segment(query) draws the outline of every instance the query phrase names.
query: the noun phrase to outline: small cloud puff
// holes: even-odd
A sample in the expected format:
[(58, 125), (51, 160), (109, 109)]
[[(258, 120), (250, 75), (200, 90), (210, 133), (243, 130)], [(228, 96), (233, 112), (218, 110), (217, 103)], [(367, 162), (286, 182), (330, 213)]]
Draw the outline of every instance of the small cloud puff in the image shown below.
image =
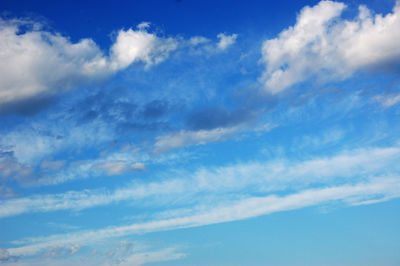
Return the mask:
[(225, 33), (221, 33), (216, 36), (220, 39), (220, 40), (217, 45), (218, 49), (222, 50), (226, 50), (227, 48), (235, 43), (238, 36), (237, 34), (227, 35), (223, 34)]

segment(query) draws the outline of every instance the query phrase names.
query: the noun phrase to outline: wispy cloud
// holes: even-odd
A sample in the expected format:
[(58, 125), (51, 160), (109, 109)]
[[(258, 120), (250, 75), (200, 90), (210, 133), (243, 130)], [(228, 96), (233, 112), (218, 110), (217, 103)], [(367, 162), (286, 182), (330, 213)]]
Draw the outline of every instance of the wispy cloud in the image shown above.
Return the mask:
[(228, 192), (265, 193), (275, 191), (282, 191), (286, 189), (297, 190), (304, 189), (314, 185), (325, 186), (333, 185), (337, 182), (351, 184), (367, 180), (371, 177), (389, 173), (396, 175), (400, 170), (397, 163), (400, 156), (400, 149), (397, 147), (387, 148), (361, 149), (346, 152), (330, 157), (293, 162), (284, 159), (267, 162), (255, 162), (205, 169), (199, 169), (192, 174), (182, 173), (182, 177), (176, 178), (170, 178), (159, 182), (143, 183), (136, 182), (128, 186), (111, 191), (103, 189), (78, 191), (71, 191), (59, 194), (38, 195), (22, 198), (4, 200), (0, 206), (0, 217), (6, 217), (31, 212), (46, 212), (60, 210), (78, 210), (134, 199), (140, 204), (139, 200), (155, 196), (164, 204), (172, 197), (176, 199), (179, 195), (191, 195), (192, 201), (185, 204), (195, 204), (203, 198), (194, 197), (198, 193), (207, 193), (211, 196), (215, 192), (223, 199)]
[(227, 138), (236, 132), (239, 131), (239, 127), (232, 127), (230, 128), (216, 128), (211, 130), (207, 130), (187, 131), (182, 130), (178, 132), (162, 136), (156, 138), (155, 148), (155, 152), (165, 152), (173, 149), (195, 145), (201, 145), (206, 143), (219, 141)]
[(123, 161), (106, 161), (108, 162), (98, 163), (94, 165), (93, 165), (92, 169), (106, 172), (109, 175), (116, 175), (129, 172), (136, 171), (142, 171), (146, 169), (145, 165), (142, 163), (127, 163)]
[(53, 245), (63, 245), (69, 243), (74, 243), (83, 245), (107, 238), (126, 236), (127, 235), (194, 227), (218, 223), (240, 220), (281, 211), (285, 211), (338, 201), (347, 204), (352, 205), (372, 199), (380, 199), (383, 195), (387, 197), (400, 197), (400, 180), (398, 176), (392, 177), (385, 177), (374, 179), (369, 182), (363, 182), (352, 185), (331, 186), (331, 187), (316, 189), (309, 189), (282, 196), (271, 195), (263, 197), (249, 197), (227, 203), (190, 216), (177, 217), (164, 220), (155, 220), (142, 223), (123, 226), (111, 227), (95, 231), (87, 231), (70, 234), (27, 239), (24, 245), (14, 248), (10, 248), (6, 251), (13, 256), (27, 256), (36, 254), (46, 248)]
[(394, 94), (390, 95), (391, 94), (387, 95), (378, 95), (373, 98), (376, 101), (382, 104), (382, 106), (387, 108), (391, 107), (395, 105), (399, 102), (400, 102), (400, 94)]

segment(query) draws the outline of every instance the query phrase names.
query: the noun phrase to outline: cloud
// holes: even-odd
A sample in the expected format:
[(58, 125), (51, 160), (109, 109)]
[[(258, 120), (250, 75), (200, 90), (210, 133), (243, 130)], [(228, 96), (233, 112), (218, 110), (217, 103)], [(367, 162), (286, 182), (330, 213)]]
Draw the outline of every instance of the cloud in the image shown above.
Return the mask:
[(189, 215), (190, 216), (177, 217), (161, 220), (153, 220), (142, 223), (136, 223), (129, 225), (106, 228), (94, 231), (86, 231), (63, 235), (57, 235), (27, 239), (24, 245), (8, 249), (9, 254), (16, 256), (27, 256), (36, 254), (53, 245), (61, 245), (69, 243), (78, 243), (81, 245), (97, 242), (102, 239), (113, 237), (119, 237), (128, 235), (195, 227), (218, 223), (234, 221), (270, 214), (276, 212), (292, 210), (320, 204), (327, 204), (333, 202), (339, 202), (349, 205), (354, 205), (367, 200), (382, 198), (383, 194), (387, 199), (396, 197), (400, 197), (400, 187), (399, 176), (395, 177), (380, 178), (366, 182), (362, 182), (351, 185), (342, 185), (323, 188), (309, 189), (281, 196), (274, 195), (251, 197), (244, 197), (239, 200), (231, 201), (205, 208), (202, 212)]
[(41, 256), (41, 258), (56, 258), (74, 255), (76, 253), (80, 250), (80, 246), (78, 245), (67, 244), (63, 246), (50, 246), (46, 248)]
[(8, 260), (9, 256), (9, 252), (8, 251), (4, 249), (0, 249), (0, 261), (3, 261)]
[[(69, 39), (58, 34), (45, 31), (40, 29), (40, 25), (34, 24), (30, 21), (14, 20), (6, 20), (0, 19), (0, 48), (2, 52), (0, 56), (0, 105), (11, 103), (15, 103), (44, 95), (53, 95), (69, 89), (87, 79), (103, 76), (107, 73), (107, 61), (98, 47), (91, 39), (83, 39), (76, 43), (71, 43)], [(29, 30), (21, 33), (21, 27), (28, 27)]]
[(14, 262), (18, 260), (19, 258), (18, 256), (14, 256), (10, 255), (10, 252), (9, 254), (8, 250), (0, 248), (0, 263), (7, 262)]
[(81, 85), (99, 81), (128, 66), (135, 62), (144, 62), (146, 67), (159, 63), (167, 58), (170, 52), (177, 48), (177, 41), (172, 38), (159, 37), (146, 31), (145, 23), (139, 24), (137, 31), (131, 29), (119, 31), (114, 43), (110, 49), (109, 56), (105, 55), (93, 40), (87, 38), (74, 43), (68, 38), (60, 34), (45, 30), (43, 25), (27, 20), (8, 19), (0, 19), (0, 82), (0, 108), (2, 113), (13, 112), (29, 113), (41, 107), (37, 102), (49, 102), (52, 97)]
[(211, 40), (202, 36), (193, 36), (195, 37), (191, 37), (188, 41), (189, 44), (193, 46), (196, 46), (202, 44), (209, 43)]
[(29, 178), (32, 174), (34, 170), (31, 166), (22, 164), (17, 161), (14, 157), (12, 152), (1, 152), (1, 149), (0, 151), (0, 177), (5, 181), (9, 179), (13, 179), (18, 181), (20, 182), (29, 179)]
[(134, 31), (131, 29), (126, 30), (128, 31), (121, 30), (118, 34), (116, 41), (111, 48), (111, 69), (116, 70), (122, 69), (137, 61), (141, 61), (145, 63), (147, 67), (153, 64), (156, 64), (166, 59), (171, 51), (177, 49), (178, 44), (176, 40), (172, 38), (160, 38), (152, 34), (145, 31), (142, 26), (138, 31)]
[(281, 32), (278, 37), (264, 42), (262, 49), (262, 60), (266, 65), (266, 70), (261, 78), (266, 90), (272, 93), (278, 93), (295, 84), (313, 78), (320, 81), (341, 80), (348, 78), (357, 71), (391, 71), (399, 69), (400, 47), (397, 41), (400, 37), (400, 5), (398, 1), (392, 12), (384, 16), (380, 14), (372, 15), (371, 11), (365, 6), (360, 6), (358, 16), (351, 20), (344, 19), (339, 16), (347, 6), (343, 3), (330, 1), (322, 1), (315, 6), (303, 8), (297, 18), (296, 24)]
[(10, 168), (10, 166), (15, 165), (14, 169), (19, 166), (28, 171), (30, 166), (40, 162), (47, 157), (56, 153), (67, 150), (70, 147), (81, 147), (95, 146), (112, 140), (114, 136), (112, 129), (107, 125), (101, 121), (93, 121), (90, 123), (75, 125), (73, 121), (65, 120), (62, 115), (50, 119), (45, 123), (32, 122), (28, 126), (25, 124), (16, 126), (13, 130), (3, 134), (0, 140), (0, 152), (4, 150), (3, 154), (7, 153), (7, 156), (0, 153), (0, 156), (9, 161), (9, 165), (5, 164), (5, 169)]
[(220, 127), (215, 129), (207, 130), (187, 131), (183, 130), (167, 135), (162, 136), (158, 136), (154, 145), (155, 149), (155, 152), (166, 152), (178, 148), (189, 146), (198, 145), (202, 145), (210, 142), (214, 142), (226, 139), (227, 138), (238, 131), (239, 129), (238, 127), (224, 128)]
[[(223, 198), (230, 193), (241, 195), (243, 191), (257, 193), (269, 193), (273, 191), (298, 190), (314, 186), (327, 186), (338, 182), (351, 184), (368, 180), (372, 177), (387, 174), (397, 175), (400, 171), (398, 164), (400, 156), (400, 147), (387, 148), (363, 149), (343, 152), (331, 157), (321, 157), (297, 162), (287, 159), (276, 160), (267, 162), (252, 162), (207, 169), (200, 168), (192, 173), (181, 173), (181, 177), (171, 178), (166, 180), (148, 183), (137, 182), (112, 191), (101, 189), (93, 190), (73, 191), (57, 194), (40, 195), (4, 200), (0, 206), (0, 218), (35, 212), (47, 212), (59, 210), (80, 210), (97, 206), (102, 206), (117, 202), (135, 199), (134, 204), (141, 204), (141, 200), (156, 196), (159, 201), (155, 201), (151, 204), (164, 204), (170, 200), (178, 204), (176, 199), (179, 195), (186, 200), (185, 205), (196, 203), (199, 200), (203, 201), (206, 195), (213, 197), (215, 196)], [(204, 196), (196, 197), (199, 193)], [(172, 176), (177, 176), (175, 171)], [(191, 201), (187, 201), (188, 197)]]
[(223, 34), (225, 33), (221, 33), (217, 35), (219, 41), (217, 45), (218, 49), (222, 50), (226, 50), (227, 48), (235, 43), (238, 36), (237, 34), (227, 35)]
[(153, 251), (137, 253), (125, 259), (124, 260), (120, 265), (133, 266), (137, 266), (147, 264), (147, 263), (162, 262), (180, 259), (186, 257), (186, 254), (182, 253), (176, 251), (176, 248), (166, 248), (157, 251)]
[(129, 163), (122, 161), (107, 161), (105, 162), (98, 163), (92, 166), (93, 171), (94, 170), (98, 170), (103, 171), (108, 175), (117, 175), (126, 173), (134, 171), (142, 171), (146, 169), (146, 166), (142, 163)]
[(382, 104), (382, 106), (387, 108), (397, 104), (400, 100), (400, 94), (392, 94), (390, 95), (378, 95), (373, 98), (373, 99), (381, 104)]
[(17, 195), (14, 191), (14, 190), (10, 188), (3, 185), (0, 185), (0, 199), (5, 198), (9, 198), (16, 197)]
[(150, 26), (151, 23), (149, 22), (141, 22), (141, 23), (137, 25), (137, 29), (142, 30), (147, 30)]

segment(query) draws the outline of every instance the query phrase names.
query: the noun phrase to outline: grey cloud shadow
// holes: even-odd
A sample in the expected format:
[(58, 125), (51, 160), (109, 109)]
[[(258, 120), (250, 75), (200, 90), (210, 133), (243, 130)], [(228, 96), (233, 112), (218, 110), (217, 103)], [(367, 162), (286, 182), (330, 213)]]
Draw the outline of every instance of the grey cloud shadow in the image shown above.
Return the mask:
[(32, 116), (36, 114), (54, 104), (59, 101), (59, 97), (52, 95), (41, 95), (43, 96), (38, 96), (34, 98), (25, 99), (8, 103), (3, 104), (0, 107), (0, 116), (14, 115), (27, 116)]

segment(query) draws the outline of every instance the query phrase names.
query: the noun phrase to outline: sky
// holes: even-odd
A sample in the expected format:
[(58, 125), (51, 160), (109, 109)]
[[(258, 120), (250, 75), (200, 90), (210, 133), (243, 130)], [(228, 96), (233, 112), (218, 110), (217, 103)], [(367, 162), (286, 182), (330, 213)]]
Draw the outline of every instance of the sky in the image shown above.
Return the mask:
[(9, 265), (364, 265), (400, 265), (400, 2), (392, 0), (306, 1), (201, 1), (195, 0), (135, 1), (51, 1), (1, 0), (0, 5), (0, 264)]

